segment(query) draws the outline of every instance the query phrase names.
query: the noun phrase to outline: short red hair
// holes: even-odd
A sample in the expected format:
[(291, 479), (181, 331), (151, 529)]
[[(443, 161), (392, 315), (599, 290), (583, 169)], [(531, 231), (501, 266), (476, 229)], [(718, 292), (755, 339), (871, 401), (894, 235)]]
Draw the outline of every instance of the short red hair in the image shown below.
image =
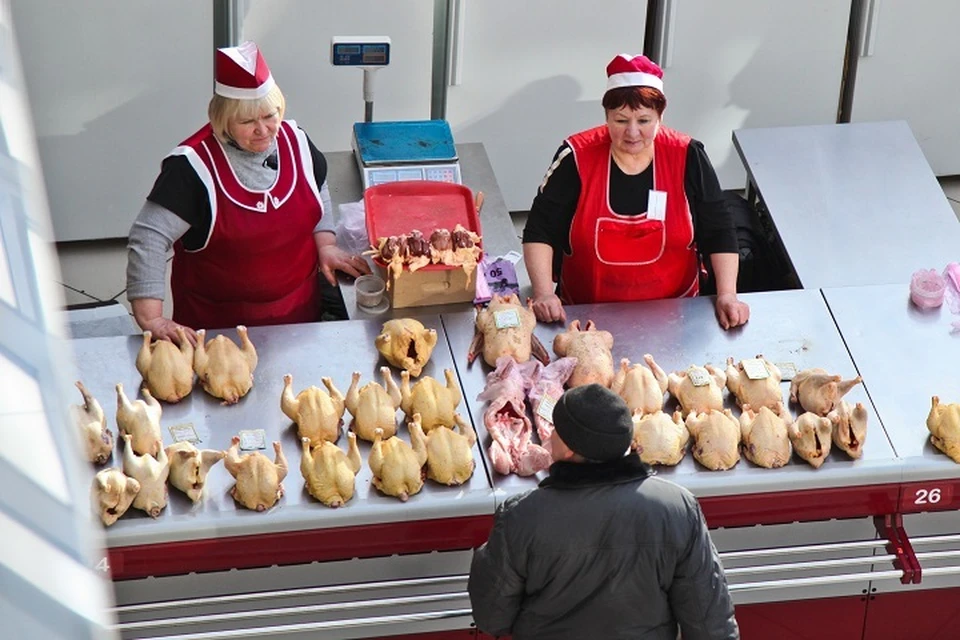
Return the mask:
[(608, 91), (603, 95), (602, 104), (607, 112), (627, 106), (635, 110), (641, 107), (645, 107), (656, 111), (661, 116), (666, 106), (666, 99), (663, 93), (657, 89), (646, 86), (617, 87)]

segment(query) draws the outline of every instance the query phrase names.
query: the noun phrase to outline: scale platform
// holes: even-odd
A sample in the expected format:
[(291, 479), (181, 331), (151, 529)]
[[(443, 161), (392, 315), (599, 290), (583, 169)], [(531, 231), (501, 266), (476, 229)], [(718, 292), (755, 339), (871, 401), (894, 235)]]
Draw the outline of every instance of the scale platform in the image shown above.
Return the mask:
[(448, 121), (442, 120), (428, 120), (424, 121), (360, 122), (353, 124), (353, 144), (364, 188), (391, 182), (414, 180), (426, 180), (462, 184), (459, 162)]

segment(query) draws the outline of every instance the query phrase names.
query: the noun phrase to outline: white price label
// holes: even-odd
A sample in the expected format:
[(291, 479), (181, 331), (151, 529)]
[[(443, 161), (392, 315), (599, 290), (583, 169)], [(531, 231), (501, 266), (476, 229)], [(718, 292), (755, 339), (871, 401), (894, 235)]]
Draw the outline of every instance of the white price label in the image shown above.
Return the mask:
[(170, 433), (175, 443), (176, 442), (189, 442), (195, 444), (201, 442), (201, 441), (192, 423), (182, 423), (180, 424), (172, 425), (168, 427)]
[(254, 430), (242, 430), (239, 432), (240, 444), (240, 449), (244, 451), (266, 449), (266, 437), (264, 429), (256, 429)]
[(519, 327), (521, 324), (519, 314), (516, 309), (507, 309), (509, 310), (494, 311), (494, 317), (495, 325), (498, 330), (508, 328)]
[(763, 360), (756, 358), (750, 358), (742, 361), (744, 371), (749, 379), (754, 380), (758, 380), (768, 378), (770, 374)]
[(691, 367), (687, 373), (688, 377), (693, 385), (697, 387), (707, 386), (710, 382), (712, 378), (705, 369), (697, 367)]
[(781, 374), (781, 381), (791, 381), (796, 375), (798, 371), (796, 365), (792, 362), (778, 362), (774, 364), (779, 370)]
[(536, 411), (536, 414), (553, 425), (553, 411), (559, 399), (559, 396), (549, 394), (542, 397)]

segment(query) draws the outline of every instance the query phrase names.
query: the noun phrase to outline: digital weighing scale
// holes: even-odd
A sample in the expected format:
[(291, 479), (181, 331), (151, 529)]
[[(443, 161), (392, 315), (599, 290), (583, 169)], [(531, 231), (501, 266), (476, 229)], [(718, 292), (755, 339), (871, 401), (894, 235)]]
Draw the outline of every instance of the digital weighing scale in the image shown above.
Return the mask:
[(414, 180), (426, 180), (462, 184), (459, 161), (448, 122), (444, 120), (372, 122), (359, 122), (354, 124), (352, 142), (361, 175), (363, 188), (390, 182)]

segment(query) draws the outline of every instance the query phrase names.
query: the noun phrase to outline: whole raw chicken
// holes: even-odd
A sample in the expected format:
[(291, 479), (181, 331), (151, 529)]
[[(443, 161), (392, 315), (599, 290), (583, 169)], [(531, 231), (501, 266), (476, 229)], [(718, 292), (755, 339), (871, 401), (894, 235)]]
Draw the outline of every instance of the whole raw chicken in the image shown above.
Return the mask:
[(956, 462), (960, 463), (960, 403), (941, 404), (938, 396), (933, 396), (931, 409), (926, 420), (926, 424), (930, 434), (931, 443)]
[(311, 440), (305, 437), (301, 438), (302, 452), (300, 470), (309, 493), (327, 507), (336, 508), (342, 506), (353, 497), (355, 489), (355, 477), (361, 466), (361, 460), (355, 433), (348, 433), (348, 455), (332, 442), (322, 440), (315, 447), (311, 447)]
[(564, 392), (564, 386), (577, 364), (577, 358), (565, 357), (555, 360), (544, 367), (538, 360), (533, 362), (534, 368), (529, 377), (531, 381), (527, 386), (527, 393), (541, 447), (549, 453), (552, 449), (551, 436), (554, 430), (553, 415), (553, 408)]
[(754, 379), (750, 378), (744, 368), (744, 361), (735, 364), (734, 358), (728, 358), (726, 372), (726, 386), (735, 397), (739, 406), (750, 405), (756, 412), (761, 407), (775, 409), (784, 402), (780, 385), (782, 375), (778, 367), (757, 354), (756, 359), (762, 362), (768, 376)]
[(373, 474), (372, 484), (384, 494), (398, 498), (404, 502), (422, 489), (424, 473), (423, 467), (427, 459), (427, 452), (424, 439), (411, 435), (412, 446), (396, 436), (383, 440), (383, 429), (376, 428), (372, 448), (368, 458), (368, 463)]
[(132, 437), (128, 434), (123, 436), (125, 444), (123, 455), (123, 470), (124, 474), (137, 480), (140, 484), (140, 490), (136, 495), (132, 504), (134, 508), (144, 511), (153, 518), (157, 518), (166, 505), (168, 497), (167, 480), (170, 469), (165, 450), (161, 448), (157, 459), (150, 455), (136, 455), (131, 446)]
[(531, 355), (544, 364), (550, 363), (550, 356), (533, 332), (537, 322), (532, 309), (532, 298), (528, 303), (528, 308), (522, 306), (516, 293), (505, 296), (494, 294), (487, 307), (477, 313), (474, 337), (469, 347), (467, 358), (468, 363), (472, 363), (481, 352), (484, 360), (490, 367), (496, 367), (499, 359), (503, 356), (509, 356), (520, 363), (528, 362)]
[(722, 390), (726, 382), (726, 374), (708, 364), (703, 367), (692, 365), (686, 370), (672, 373), (668, 376), (668, 388), (671, 394), (679, 400), (683, 414), (687, 415), (692, 412), (703, 413), (710, 411), (721, 411), (723, 407)]
[(281, 411), (298, 425), (298, 437), (310, 439), (311, 446), (317, 446), (323, 441), (335, 442), (340, 438), (342, 419), (345, 409), (345, 399), (329, 377), (320, 378), (328, 392), (312, 385), (301, 391), (297, 396), (293, 395), (292, 385), (293, 379), (291, 374), (287, 374), (283, 377), (284, 385), (281, 397)]
[(133, 502), (140, 489), (140, 485), (138, 481), (123, 474), (119, 468), (108, 468), (100, 471), (95, 475), (91, 488), (91, 501), (94, 512), (98, 515), (105, 526), (111, 526), (125, 513)]
[(421, 415), (421, 425), (424, 431), (428, 432), (440, 426), (451, 427), (455, 425), (454, 417), (456, 408), (462, 399), (459, 383), (452, 369), (445, 369), (446, 386), (442, 386), (437, 380), (431, 377), (424, 377), (411, 388), (410, 383), (410, 374), (406, 371), (401, 372), (401, 406), (409, 422), (415, 413)]
[(587, 321), (585, 329), (581, 331), (579, 320), (573, 320), (565, 332), (555, 336), (553, 344), (554, 352), (561, 357), (568, 356), (577, 358), (577, 364), (568, 381), (568, 389), (596, 382), (609, 388), (614, 378), (613, 360), (611, 351), (614, 339), (610, 332), (597, 330), (592, 320)]
[(198, 450), (192, 443), (184, 441), (168, 446), (165, 450), (170, 465), (169, 482), (175, 488), (186, 494), (191, 501), (195, 503), (200, 502), (209, 470), (226, 455), (224, 451), (214, 450)]
[(395, 435), (397, 430), (396, 419), (396, 411), (401, 405), (401, 392), (394, 381), (388, 367), (381, 367), (380, 371), (384, 381), (384, 386), (372, 381), (358, 389), (360, 373), (355, 371), (345, 399), (346, 408), (354, 417), (349, 428), (362, 439), (373, 442), (375, 436), (375, 430), (380, 429), (388, 437)]
[(478, 438), (471, 425), (458, 414), (454, 414), (456, 431), (446, 426), (440, 426), (426, 433), (420, 427), (420, 414), (414, 414), (413, 419), (409, 426), (412, 443), (419, 439), (424, 440), (427, 453), (426, 472), (427, 477), (441, 484), (451, 486), (464, 484), (472, 475), (475, 467), (472, 448)]
[(792, 452), (788, 431), (791, 416), (779, 402), (776, 412), (763, 405), (756, 412), (750, 404), (743, 404), (740, 420), (743, 453), (748, 460), (761, 467), (768, 468), (776, 468), (784, 466), (789, 462)]
[(438, 339), (438, 333), (433, 329), (426, 329), (423, 324), (412, 318), (391, 319), (384, 324), (381, 332), (375, 340), (375, 345), (380, 354), (392, 365), (410, 372), (414, 377), (418, 377), (431, 356)]
[(726, 470), (735, 466), (740, 461), (739, 446), (741, 435), (741, 427), (728, 408), (721, 411), (712, 409), (705, 413), (693, 411), (686, 417), (686, 427), (695, 441), (693, 452), (695, 459), (709, 470)]
[(81, 381), (76, 381), (76, 385), (83, 398), (83, 404), (77, 405), (71, 405), (71, 413), (75, 424), (80, 431), (88, 460), (97, 464), (104, 464), (112, 454), (114, 443), (113, 433), (107, 428), (107, 420), (102, 408), (98, 401), (90, 394)]
[(860, 376), (844, 381), (840, 375), (830, 375), (822, 368), (812, 368), (798, 372), (791, 382), (790, 391), (790, 401), (799, 403), (803, 409), (821, 416), (825, 416), (835, 407), (837, 402), (854, 386), (863, 381)]
[(690, 436), (684, 422), (680, 411), (675, 411), (672, 416), (660, 410), (650, 413), (645, 413), (636, 408), (632, 413), (634, 432), (632, 447), (639, 455), (642, 461), (646, 463), (672, 466), (678, 464), (685, 455)]
[(187, 338), (183, 328), (178, 326), (176, 330), (179, 340), (179, 348), (167, 340), (159, 340), (151, 344), (152, 334), (149, 330), (143, 333), (143, 343), (136, 359), (136, 368), (143, 378), (144, 384), (157, 399), (172, 403), (178, 402), (192, 391), (194, 380), (193, 364), (194, 360), (194, 348)]
[(161, 405), (155, 400), (147, 389), (142, 390), (144, 399), (131, 402), (125, 394), (122, 384), (118, 383), (115, 388), (117, 392), (117, 405), (116, 419), (121, 436), (127, 434), (132, 435), (132, 446), (135, 453), (142, 455), (147, 454), (157, 457), (162, 447), (162, 439), (160, 425), (162, 410)]
[(230, 492), (235, 501), (248, 509), (262, 512), (272, 507), (283, 496), (284, 490), (282, 483), (288, 472), (287, 461), (282, 451), (281, 442), (274, 442), (275, 460), (271, 461), (264, 455), (258, 452), (241, 455), (239, 451), (240, 438), (234, 435), (224, 460), (225, 468), (237, 480)]
[(794, 449), (798, 456), (815, 468), (819, 468), (823, 464), (830, 452), (832, 435), (832, 423), (829, 419), (808, 411), (800, 415), (795, 422), (788, 425), (788, 434)]
[(253, 373), (258, 363), (257, 351), (249, 338), (247, 328), (240, 324), (237, 329), (242, 348), (224, 335), (219, 335), (205, 344), (205, 329), (197, 331), (197, 345), (194, 355), (194, 368), (204, 389), (211, 395), (222, 400), (222, 404), (235, 404), (253, 387)]
[(845, 452), (852, 458), (856, 459), (862, 457), (867, 428), (867, 412), (863, 404), (858, 402), (853, 408), (849, 403), (841, 400), (833, 410), (827, 414), (833, 426), (832, 437), (833, 444)]
[(647, 368), (638, 364), (630, 365), (629, 359), (623, 358), (620, 364), (620, 368), (615, 375), (610, 388), (624, 399), (631, 412), (639, 411), (644, 414), (662, 411), (664, 395), (668, 388), (668, 376), (649, 353), (643, 356)]

